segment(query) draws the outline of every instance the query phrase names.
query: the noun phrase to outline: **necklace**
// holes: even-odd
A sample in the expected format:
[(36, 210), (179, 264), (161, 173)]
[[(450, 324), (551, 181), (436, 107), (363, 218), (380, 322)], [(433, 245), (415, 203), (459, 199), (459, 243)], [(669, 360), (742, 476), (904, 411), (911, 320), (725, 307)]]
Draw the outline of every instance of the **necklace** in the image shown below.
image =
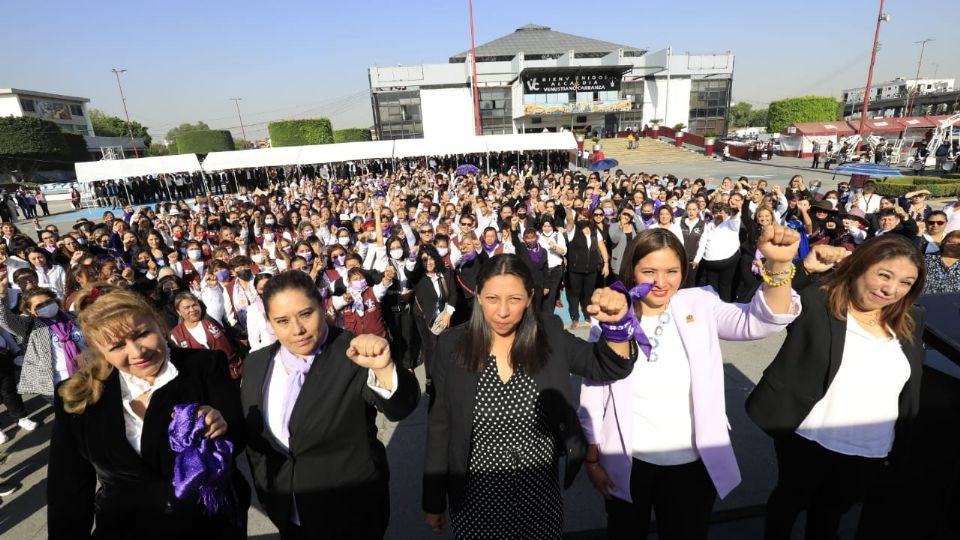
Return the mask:
[(669, 304), (657, 317), (657, 325), (652, 335), (649, 339), (651, 347), (651, 351), (647, 362), (656, 362), (658, 359), (658, 353), (656, 349), (659, 347), (660, 342), (660, 338), (664, 332), (665, 326), (671, 322), (672, 318), (669, 312)]
[(861, 314), (857, 312), (851, 311), (850, 312), (856, 320), (868, 326), (873, 327), (877, 326), (879, 323), (878, 317), (875, 316), (871, 318), (866, 318)]

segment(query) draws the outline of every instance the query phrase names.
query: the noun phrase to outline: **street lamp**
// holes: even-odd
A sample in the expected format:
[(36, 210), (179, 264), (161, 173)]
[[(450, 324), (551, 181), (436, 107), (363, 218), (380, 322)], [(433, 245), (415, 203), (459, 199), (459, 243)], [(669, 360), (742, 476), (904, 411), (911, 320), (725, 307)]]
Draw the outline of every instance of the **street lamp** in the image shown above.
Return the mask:
[(124, 95), (120, 78), (120, 74), (125, 72), (127, 70), (114, 68), (111, 71), (115, 74), (122, 102), (127, 124), (128, 132), (131, 139), (132, 147), (136, 158), (139, 158), (139, 154), (134, 136)]
[(880, 26), (882, 22), (889, 22), (891, 17), (883, 11), (885, 0), (881, 0), (877, 20), (873, 45), (864, 96), (859, 127), (857, 132), (860, 138), (856, 146), (856, 151), (860, 150), (863, 139), (863, 131), (867, 114), (870, 97), (871, 87), (876, 57), (879, 45), (879, 40)]
[(907, 108), (904, 113), (904, 117), (911, 114), (920, 89), (919, 84), (919, 79), (925, 47), (928, 42), (935, 41), (931, 38), (928, 38), (921, 41), (914, 42), (914, 44), (921, 44), (921, 48), (914, 88), (912, 93), (908, 93), (909, 97)]
[(239, 97), (229, 98), (229, 99), (234, 101), (235, 103), (240, 123), (240, 126), (244, 143), (245, 145), (247, 141), (244, 126), (238, 102), (243, 99)]

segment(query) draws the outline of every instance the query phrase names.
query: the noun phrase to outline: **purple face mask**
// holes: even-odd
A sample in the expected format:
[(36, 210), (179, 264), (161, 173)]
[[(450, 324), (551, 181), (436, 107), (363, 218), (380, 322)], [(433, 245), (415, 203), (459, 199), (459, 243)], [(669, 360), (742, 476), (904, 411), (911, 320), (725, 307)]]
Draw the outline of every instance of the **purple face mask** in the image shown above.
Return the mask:
[(227, 280), (230, 276), (230, 271), (228, 270), (220, 270), (215, 272), (215, 275), (218, 280), (218, 281), (223, 282)]
[(345, 265), (346, 255), (341, 255), (334, 258), (334, 265), (337, 267), (342, 267)]

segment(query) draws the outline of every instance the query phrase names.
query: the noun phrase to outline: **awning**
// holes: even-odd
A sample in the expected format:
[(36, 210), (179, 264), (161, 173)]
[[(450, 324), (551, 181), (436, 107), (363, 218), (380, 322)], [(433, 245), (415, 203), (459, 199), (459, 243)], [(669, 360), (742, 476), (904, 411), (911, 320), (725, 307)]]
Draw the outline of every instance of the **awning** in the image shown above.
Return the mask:
[(376, 141), (354, 142), (320, 145), (299, 146), (298, 164), (308, 164), (331, 163), (338, 162), (377, 159), (389, 159), (393, 157), (394, 151), (394, 140)]
[(820, 122), (798, 123), (786, 128), (782, 133), (783, 135), (792, 136), (800, 135), (805, 136), (824, 136), (835, 135), (839, 137), (850, 135), (856, 132), (856, 129), (850, 125), (847, 121), (840, 120), (831, 122)]
[(80, 183), (87, 182), (141, 176), (200, 171), (200, 164), (195, 154), (182, 154), (178, 155), (114, 160), (104, 160), (92, 162), (79, 162), (75, 164), (77, 179)]
[(398, 159), (410, 157), (427, 156), (437, 156), (484, 153), (488, 152), (486, 140), (490, 136), (474, 137), (459, 139), (400, 139), (395, 141), (393, 157)]
[(219, 152), (212, 152), (208, 154), (203, 163), (203, 169), (209, 171), (242, 168), (254, 168), (276, 166), (296, 165), (300, 147), (278, 147), (276, 148), (268, 148)]
[(551, 133), (517, 134), (492, 135), (484, 136), (488, 151), (493, 152), (514, 152), (556, 150), (577, 150), (577, 144), (573, 134), (569, 132)]

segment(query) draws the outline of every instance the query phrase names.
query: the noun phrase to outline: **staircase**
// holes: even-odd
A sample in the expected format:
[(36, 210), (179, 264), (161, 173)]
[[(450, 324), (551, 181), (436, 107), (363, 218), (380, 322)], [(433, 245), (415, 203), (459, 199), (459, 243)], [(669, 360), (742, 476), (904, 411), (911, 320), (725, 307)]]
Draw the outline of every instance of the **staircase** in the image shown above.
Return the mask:
[[(712, 158), (705, 157), (700, 149), (690, 150), (677, 148), (671, 139), (654, 140), (649, 138), (639, 138), (639, 148), (633, 149), (627, 149), (627, 139), (623, 138), (601, 139), (602, 150), (606, 158), (618, 159), (621, 168), (632, 167), (642, 164), (699, 163), (703, 164), (713, 162)], [(588, 140), (586, 147), (591, 148), (592, 143)]]

